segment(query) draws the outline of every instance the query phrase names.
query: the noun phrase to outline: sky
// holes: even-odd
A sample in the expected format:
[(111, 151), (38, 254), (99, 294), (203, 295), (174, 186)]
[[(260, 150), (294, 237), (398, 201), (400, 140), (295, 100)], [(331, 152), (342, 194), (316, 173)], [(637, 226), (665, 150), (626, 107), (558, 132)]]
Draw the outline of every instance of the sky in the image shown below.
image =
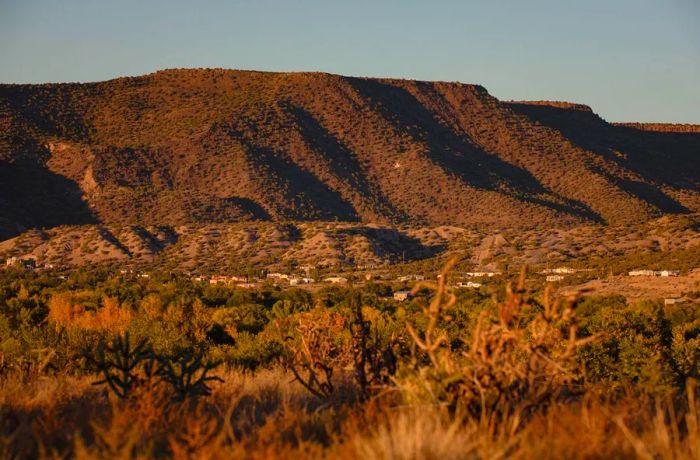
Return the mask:
[(145, 74), (164, 68), (209, 67), (277, 71), (321, 71), (346, 75), (454, 81), (484, 85), (495, 97), (507, 100), (562, 100), (584, 103), (609, 121), (700, 123), (700, 0), (371, 0), (168, 0), (0, 0), (0, 83), (85, 82)]

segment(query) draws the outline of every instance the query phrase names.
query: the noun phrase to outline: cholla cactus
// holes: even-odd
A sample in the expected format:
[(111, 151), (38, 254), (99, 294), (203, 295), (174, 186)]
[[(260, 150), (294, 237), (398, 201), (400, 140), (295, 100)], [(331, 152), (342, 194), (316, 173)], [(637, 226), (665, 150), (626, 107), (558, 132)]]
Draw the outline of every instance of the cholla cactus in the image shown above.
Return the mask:
[(140, 384), (144, 378), (150, 378), (154, 372), (155, 357), (145, 338), (139, 342), (132, 348), (128, 332), (123, 336), (116, 336), (108, 345), (103, 339), (98, 345), (94, 353), (85, 353), (86, 358), (96, 365), (99, 373), (103, 376), (102, 380), (95, 382), (95, 384), (107, 384), (112, 391), (120, 398), (126, 398), (136, 386)]
[(183, 400), (189, 397), (206, 396), (211, 394), (211, 389), (207, 383), (214, 381), (224, 382), (220, 377), (207, 375), (209, 372), (218, 366), (218, 363), (212, 362), (205, 362), (201, 354), (182, 353), (173, 358), (160, 358), (157, 374), (164, 381), (170, 384), (175, 393), (176, 399)]
[(372, 330), (371, 322), (366, 319), (359, 298), (355, 297), (351, 300), (352, 314), (352, 321), (350, 325), (352, 336), (352, 351), (355, 373), (355, 381), (359, 387), (363, 398), (367, 398), (390, 383), (393, 376), (396, 372), (397, 366), (397, 358), (393, 349), (393, 336), (389, 343), (382, 344), (378, 337), (377, 330)]
[(218, 363), (205, 362), (202, 355), (184, 352), (174, 357), (158, 356), (144, 338), (132, 347), (129, 334), (125, 332), (124, 336), (116, 336), (108, 345), (103, 339), (94, 352), (85, 353), (86, 358), (94, 364), (103, 378), (94, 384), (98, 385), (105, 384), (120, 398), (128, 398), (136, 388), (148, 385), (155, 386), (162, 382), (169, 384), (176, 400), (183, 400), (189, 397), (209, 395), (211, 391), (209, 382), (223, 380), (218, 377), (209, 375), (210, 371), (217, 367)]
[(284, 364), (307, 390), (319, 398), (329, 398), (334, 391), (333, 374), (335, 369), (344, 367), (350, 362), (348, 348), (344, 342), (345, 318), (340, 314), (321, 309), (317, 309), (307, 313), (303, 313), (298, 316), (298, 322), (292, 333), (285, 338), (285, 347)]
[(417, 348), (424, 351), (430, 362), (398, 380), (409, 397), (429, 400), (436, 403), (447, 404), (453, 411), (461, 411), (471, 416), (511, 413), (525, 414), (572, 389), (580, 375), (576, 354), (576, 349), (598, 337), (578, 338), (575, 311), (576, 298), (552, 300), (551, 287), (546, 290), (542, 307), (526, 300), (524, 287), (525, 269), (516, 287), (507, 284), (505, 301), (498, 305), (495, 317), (486, 310), (481, 313), (470, 344), (462, 353), (453, 352), (447, 345), (451, 340), (440, 328), (441, 323), (450, 320), (449, 309), (455, 304), (455, 296), (447, 289), (446, 279), (456, 260), (451, 260), (442, 271), (438, 283), (420, 283), (414, 289), (428, 288), (436, 291), (432, 301), (423, 311), (429, 320), (424, 332), (420, 335), (410, 323), (407, 328)]

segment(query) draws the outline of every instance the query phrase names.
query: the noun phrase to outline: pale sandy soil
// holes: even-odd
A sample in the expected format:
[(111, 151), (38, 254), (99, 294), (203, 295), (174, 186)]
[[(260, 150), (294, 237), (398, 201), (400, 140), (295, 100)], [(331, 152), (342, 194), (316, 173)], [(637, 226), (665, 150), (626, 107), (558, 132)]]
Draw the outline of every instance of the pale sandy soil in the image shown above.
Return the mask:
[(587, 295), (610, 295), (617, 294), (625, 296), (629, 300), (671, 298), (681, 297), (692, 291), (700, 291), (700, 269), (695, 269), (685, 276), (673, 277), (644, 277), (615, 276), (604, 279), (593, 280), (579, 285), (562, 287), (559, 292), (564, 295), (579, 291)]

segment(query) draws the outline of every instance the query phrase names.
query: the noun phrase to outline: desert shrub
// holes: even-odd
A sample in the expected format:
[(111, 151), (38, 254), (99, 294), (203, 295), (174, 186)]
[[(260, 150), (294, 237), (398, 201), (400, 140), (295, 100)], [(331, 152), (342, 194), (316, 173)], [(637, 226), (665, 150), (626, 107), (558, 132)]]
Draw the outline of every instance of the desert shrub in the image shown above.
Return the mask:
[(338, 313), (317, 306), (315, 310), (276, 320), (284, 349), (282, 357), (284, 365), (291, 371), (297, 381), (303, 385), (312, 394), (320, 398), (327, 398), (331, 396), (335, 388), (333, 378), (334, 372), (346, 366), (351, 362), (350, 348), (350, 339), (346, 326), (346, 318)]
[(363, 293), (364, 293), (378, 297), (387, 297), (392, 295), (392, 289), (389, 284), (381, 283), (377, 283), (371, 282), (364, 285), (362, 289)]
[(206, 345), (208, 334), (212, 326), (211, 312), (198, 300), (185, 303), (172, 303), (158, 312), (158, 303), (150, 310), (143, 310), (129, 323), (128, 331), (136, 340), (147, 339), (155, 351), (159, 353), (172, 355)]
[(582, 376), (576, 354), (578, 348), (594, 340), (595, 335), (584, 339), (578, 338), (574, 300), (551, 299), (551, 292), (547, 291), (541, 306), (526, 297), (524, 271), (517, 286), (507, 285), (505, 301), (497, 305), (496, 314), (488, 310), (482, 311), (471, 339), (463, 352), (455, 353), (449, 345), (451, 341), (443, 326), (450, 321), (456, 297), (447, 286), (446, 280), (455, 260), (451, 260), (443, 269), (437, 283), (428, 282), (420, 283), (413, 289), (430, 288), (435, 293), (429, 305), (422, 307), (428, 323), (421, 332), (410, 324), (406, 325), (416, 347), (413, 364), (404, 368), (397, 379), (404, 394), (410, 401), (425, 401), (446, 405), (451, 411), (466, 414), (476, 418), (517, 413), (526, 415), (543, 408), (549, 403), (574, 391)]
[(273, 305), (269, 312), (266, 313), (267, 318), (271, 321), (279, 318), (283, 318), (297, 313), (309, 311), (312, 307), (312, 303), (301, 302), (297, 302), (291, 299), (286, 299), (286, 298), (278, 301)]
[(355, 382), (359, 386), (362, 396), (366, 398), (382, 389), (388, 385), (396, 372), (398, 361), (395, 351), (399, 338), (394, 333), (390, 333), (390, 329), (384, 321), (380, 312), (370, 307), (363, 307), (359, 301), (359, 297), (356, 292), (355, 301), (351, 303), (352, 313), (350, 327), (352, 339), (352, 352)]
[(247, 332), (256, 334), (262, 331), (268, 322), (268, 312), (263, 305), (249, 303), (234, 307), (224, 307), (214, 309), (211, 315), (212, 322), (223, 329), (229, 336), (235, 337), (241, 332)]
[(130, 324), (128, 331), (134, 339), (138, 340), (147, 339), (156, 352), (164, 354), (175, 354), (181, 351), (192, 347), (193, 343), (182, 322), (179, 318), (166, 315), (159, 318), (151, 318), (144, 315), (138, 315)]
[(74, 328), (100, 330), (114, 330), (123, 331), (135, 315), (130, 308), (120, 305), (117, 299), (110, 297), (103, 297), (100, 308), (88, 305), (80, 297), (68, 292), (55, 293), (48, 302), (48, 321), (61, 328)]
[(601, 339), (580, 349), (579, 354), (590, 383), (603, 382), (609, 387), (616, 388), (632, 385), (636, 388), (653, 393), (670, 393), (683, 388), (688, 378), (697, 378), (699, 370), (698, 334), (700, 318), (694, 311), (678, 309), (669, 314), (661, 302), (639, 301), (629, 305), (621, 297), (614, 297), (585, 299), (582, 305), (581, 330), (582, 335), (601, 334)]
[(279, 293), (279, 301), (282, 301), (291, 306), (294, 311), (306, 311), (312, 309), (314, 302), (314, 295), (305, 289), (297, 288), (291, 288), (293, 289), (288, 289)]
[(361, 396), (366, 398), (389, 385), (397, 367), (398, 359), (396, 353), (400, 348), (403, 329), (388, 312), (383, 312), (363, 304), (363, 293), (359, 290), (347, 290), (348, 296), (332, 310), (320, 306), (311, 311), (293, 314), (286, 312), (279, 314), (275, 322), (284, 345), (283, 362), (291, 371), (297, 380), (314, 395), (323, 398), (329, 398), (334, 390), (333, 375), (351, 366), (354, 371), (354, 382), (359, 388)]
[(213, 347), (210, 351), (210, 357), (215, 360), (220, 361), (234, 367), (238, 367), (249, 370), (255, 370), (261, 367), (270, 366), (277, 361), (283, 355), (283, 348), (281, 343), (275, 338), (266, 333), (254, 334), (246, 332), (241, 332), (235, 337), (233, 345), (224, 345)]

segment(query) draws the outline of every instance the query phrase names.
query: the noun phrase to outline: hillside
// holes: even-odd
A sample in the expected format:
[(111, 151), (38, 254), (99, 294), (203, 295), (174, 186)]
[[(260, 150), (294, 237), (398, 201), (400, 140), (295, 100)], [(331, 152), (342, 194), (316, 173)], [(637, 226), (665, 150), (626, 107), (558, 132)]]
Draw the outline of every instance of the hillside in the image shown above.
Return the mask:
[[(660, 257), (683, 253), (685, 258), (695, 257), (700, 247), (700, 215), (666, 217), (639, 224), (612, 226), (590, 224), (566, 228), (533, 229), (529, 230), (447, 226), (408, 228), (371, 224), (336, 222), (290, 222), (286, 223), (260, 222), (182, 225), (174, 227), (109, 226), (97, 225), (62, 226), (46, 230), (33, 230), (0, 243), (0, 260), (14, 256), (35, 259), (39, 265), (78, 266), (89, 264), (115, 264), (121, 267), (134, 266), (149, 268), (157, 267), (206, 273), (234, 272), (254, 267), (266, 267), (287, 270), (290, 266), (311, 265), (319, 267), (374, 268), (453, 254), (459, 254), (465, 263), (474, 266), (495, 268), (513, 264), (517, 266), (585, 262), (605, 257), (606, 267), (617, 258), (625, 260), (632, 254)], [(673, 261), (673, 268), (689, 268), (678, 261)]]
[(316, 73), (270, 73), (211, 69), (207, 70), (167, 70), (139, 77), (84, 84), (0, 85), (0, 240), (15, 236), (29, 229), (81, 224), (154, 227), (265, 220), (277, 222), (323, 220), (419, 226), (470, 225), (513, 227), (572, 226), (588, 223), (627, 224), (672, 214), (700, 211), (700, 132), (694, 126), (609, 124), (586, 106), (565, 103), (500, 102), (480, 86), (457, 83), (355, 78)]

